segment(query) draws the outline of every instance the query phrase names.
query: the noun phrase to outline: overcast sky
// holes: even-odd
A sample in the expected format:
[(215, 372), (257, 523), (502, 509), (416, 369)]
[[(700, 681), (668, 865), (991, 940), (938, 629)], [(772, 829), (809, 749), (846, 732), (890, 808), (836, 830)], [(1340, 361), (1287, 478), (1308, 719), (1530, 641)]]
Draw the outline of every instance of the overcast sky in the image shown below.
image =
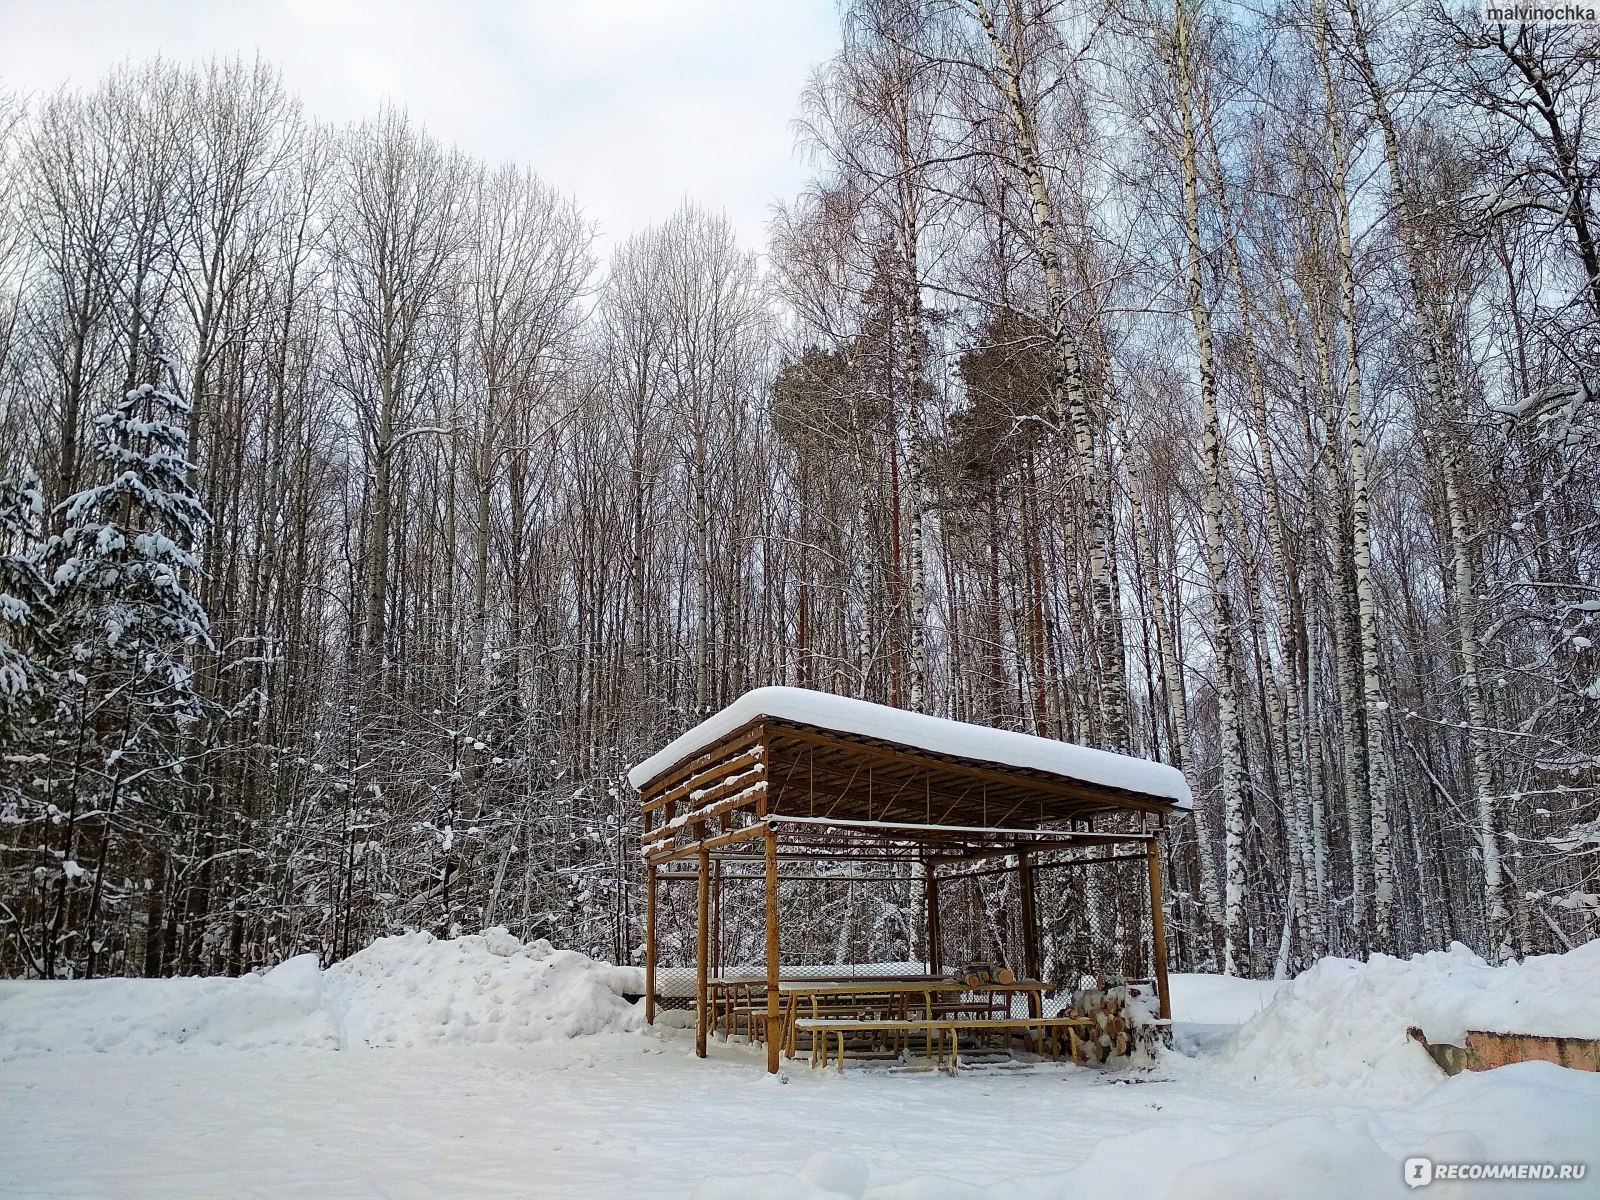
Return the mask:
[(834, 0), (0, 0), (0, 86), (38, 93), (64, 83), (89, 84), (116, 61), (163, 55), (183, 61), (258, 51), (282, 69), (286, 84), (315, 116), (341, 122), (371, 114), (387, 99), (404, 106), (436, 136), (485, 159), (529, 162), (546, 180), (578, 198), (609, 240), (661, 219), (685, 196), (727, 211), (748, 247), (761, 248), (770, 203), (795, 192), (803, 177), (789, 122), (810, 68), (830, 55), (838, 41)]

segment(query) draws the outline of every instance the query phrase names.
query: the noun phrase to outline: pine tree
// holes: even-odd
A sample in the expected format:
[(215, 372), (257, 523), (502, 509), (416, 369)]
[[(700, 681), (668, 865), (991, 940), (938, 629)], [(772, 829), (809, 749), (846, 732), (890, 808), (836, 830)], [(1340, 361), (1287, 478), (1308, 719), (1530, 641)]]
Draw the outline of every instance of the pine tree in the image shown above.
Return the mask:
[[(98, 927), (109, 886), (120, 909), (128, 898), (107, 871), (122, 823), (135, 816), (141, 828), (140, 846), (154, 854), (176, 834), (183, 807), (185, 762), (195, 754), (193, 733), (210, 706), (196, 691), (188, 659), (194, 647), (210, 645), (208, 616), (185, 582), (200, 570), (192, 547), (210, 520), (189, 482), (186, 424), (190, 405), (182, 395), (146, 384), (130, 390), (116, 407), (94, 419), (95, 452), (110, 479), (79, 491), (60, 506), (65, 528), (44, 550), (58, 599), (52, 632), (60, 648), (62, 695), (56, 732), (66, 777), (53, 780), (56, 806), (66, 814), (46, 952), (57, 975), (82, 958), (93, 975), (108, 944)], [(78, 862), (92, 853), (92, 867)]]

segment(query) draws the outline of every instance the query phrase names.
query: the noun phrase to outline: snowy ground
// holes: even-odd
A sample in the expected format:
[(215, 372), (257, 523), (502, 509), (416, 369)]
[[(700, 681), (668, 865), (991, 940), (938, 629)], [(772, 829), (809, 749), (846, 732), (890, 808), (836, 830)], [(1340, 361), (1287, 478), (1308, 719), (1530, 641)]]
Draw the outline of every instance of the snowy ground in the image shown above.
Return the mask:
[[(1247, 1050), (1169, 1057), (1149, 1075), (1048, 1066), (947, 1076), (852, 1068), (842, 1077), (792, 1064), (781, 1083), (744, 1046), (716, 1044), (702, 1063), (682, 1030), (637, 1031), (636, 1014), (604, 992), (610, 969), (560, 952), (411, 939), (385, 944), (320, 977), (308, 963), (286, 965), (278, 979), (0, 986), (0, 1194), (9, 1197), (658, 1197), (871, 1197), (875, 1200), (1023, 1199), (1109, 1195), (1352, 1200), (1373, 1195), (1600, 1197), (1600, 1078), (1537, 1063), (1439, 1082), (1405, 1067), (1389, 1090), (1255, 1078)], [(1424, 1153), (1446, 1160), (1592, 1161), (1583, 1184), (1446, 1182), (1409, 1194), (1399, 1182), (1402, 1159)], [(1213, 1028), (1247, 1016), (1271, 998), (1273, 986), (1182, 977), (1175, 998)], [(1331, 986), (1302, 976), (1252, 1026), (1277, 1020), (1285, 1037), (1305, 1037), (1306, 1012)], [(1329, 976), (1348, 995), (1348, 971)]]

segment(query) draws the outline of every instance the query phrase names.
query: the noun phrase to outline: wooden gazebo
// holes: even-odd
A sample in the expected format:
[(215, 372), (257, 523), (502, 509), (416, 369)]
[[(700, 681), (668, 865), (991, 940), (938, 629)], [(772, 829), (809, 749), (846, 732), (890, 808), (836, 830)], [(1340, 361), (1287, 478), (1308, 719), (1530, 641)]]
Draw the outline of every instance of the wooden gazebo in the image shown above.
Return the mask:
[(1097, 845), (1120, 848), (1117, 856), (1142, 855), (1147, 864), (1154, 975), (1162, 1018), (1170, 1018), (1162, 913), (1159, 835), (1168, 819), (1190, 808), (1190, 791), (1181, 773), (1172, 767), (1025, 734), (977, 726), (802, 689), (773, 687), (751, 691), (634, 768), (628, 778), (641, 795), (642, 851), (647, 864), (645, 984), (648, 1019), (655, 1020), (657, 873), (674, 860), (695, 860), (698, 903), (696, 949), (697, 1053), (706, 1054), (708, 954), (713, 859), (760, 859), (765, 886), (767, 1067), (778, 1070), (780, 914), (778, 900), (779, 860), (922, 862), (924, 868), (932, 968), (937, 971), (939, 866), (1010, 856), (1020, 877), (1022, 939), (1028, 975), (1038, 975), (1038, 940), (1031, 863), (1041, 852)]

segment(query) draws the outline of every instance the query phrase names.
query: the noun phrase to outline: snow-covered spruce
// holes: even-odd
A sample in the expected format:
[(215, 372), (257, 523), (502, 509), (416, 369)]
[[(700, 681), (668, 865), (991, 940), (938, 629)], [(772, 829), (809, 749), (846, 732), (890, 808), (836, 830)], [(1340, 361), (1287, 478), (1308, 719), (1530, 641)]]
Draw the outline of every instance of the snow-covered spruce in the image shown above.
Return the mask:
[[(51, 615), (51, 587), (39, 568), (38, 549), (42, 540), (40, 528), (44, 502), (38, 477), (30, 472), (18, 478), (0, 476), (0, 721), (16, 716), (43, 694), (48, 670), (41, 659)], [(16, 737), (8, 735), (6, 745), (16, 745)]]
[(83, 488), (58, 506), (63, 529), (45, 545), (41, 558), (54, 593), (55, 614), (50, 627), (60, 684), (52, 735), (73, 753), (54, 756), (61, 768), (44, 781), (48, 802), (65, 817), (57, 876), (42, 881), (49, 894), (36, 952), (42, 975), (55, 976), (64, 965), (58, 940), (64, 928), (76, 928), (89, 948), (85, 969), (94, 974), (101, 943), (100, 918), (108, 882), (105, 867), (131, 814), (147, 851), (161, 853), (185, 808), (184, 764), (201, 750), (194, 727), (211, 708), (195, 687), (189, 658), (196, 647), (211, 645), (207, 614), (188, 586), (201, 567), (192, 549), (211, 520), (191, 487), (187, 448), (188, 400), (177, 392), (144, 384), (129, 390), (111, 410), (94, 417), (94, 451), (104, 481)]
[[(37, 476), (30, 472), (18, 477), (0, 477), (0, 829), (19, 826), (47, 814), (47, 802), (39, 783), (49, 760), (45, 721), (49, 714), (55, 676), (50, 666), (51, 589), (38, 564), (44, 499)], [(36, 940), (20, 936), (14, 940), (27, 971), (43, 973), (41, 949)]]

